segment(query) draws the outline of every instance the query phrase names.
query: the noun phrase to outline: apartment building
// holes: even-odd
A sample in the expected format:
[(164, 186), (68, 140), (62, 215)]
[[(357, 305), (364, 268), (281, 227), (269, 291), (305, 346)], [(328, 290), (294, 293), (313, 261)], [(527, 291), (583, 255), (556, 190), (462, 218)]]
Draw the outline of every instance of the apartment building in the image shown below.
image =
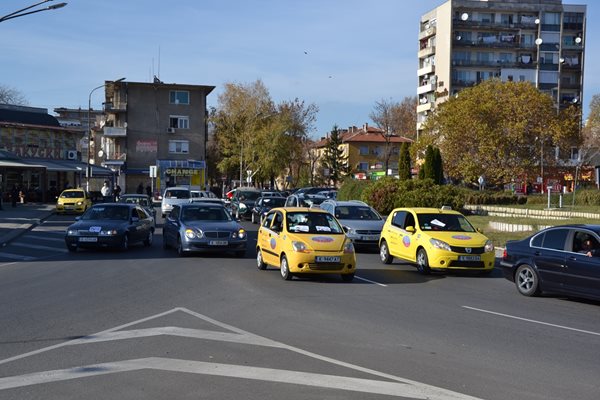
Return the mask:
[(557, 108), (582, 103), (583, 88), (586, 11), (586, 5), (562, 4), (562, 0), (449, 0), (420, 18), (418, 83), (417, 132), (421, 131), (428, 114), (437, 105), (463, 89), (477, 84), (486, 79), (499, 78), (503, 81), (528, 81), (534, 83), (538, 89), (551, 95)]
[[(203, 188), (205, 184), (207, 128), (207, 113), (206, 98), (215, 87), (211, 86), (180, 84), (166, 84), (157, 79), (150, 83), (120, 81), (107, 82), (105, 88), (105, 118), (101, 131), (96, 133), (91, 156), (94, 163), (103, 165), (119, 172), (118, 183), (124, 192), (135, 192), (140, 184), (145, 188), (151, 186), (160, 193), (168, 186), (185, 185), (194, 188)], [(157, 166), (157, 175), (154, 180), (149, 177), (150, 166)]]

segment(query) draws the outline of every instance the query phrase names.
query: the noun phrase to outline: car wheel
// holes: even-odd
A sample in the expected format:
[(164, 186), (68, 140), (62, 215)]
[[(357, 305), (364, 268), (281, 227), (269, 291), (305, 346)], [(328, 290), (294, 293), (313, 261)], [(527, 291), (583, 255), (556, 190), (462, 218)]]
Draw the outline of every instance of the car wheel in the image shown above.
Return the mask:
[(288, 261), (286, 256), (285, 255), (281, 257), (280, 266), (280, 271), (282, 279), (287, 280), (291, 280), (293, 276), (290, 272), (289, 270), (289, 266)]
[(125, 251), (129, 249), (129, 238), (128, 234), (125, 234), (123, 240), (122, 244), (121, 245), (121, 250)]
[(264, 263), (262, 255), (262, 252), (260, 248), (257, 248), (257, 257), (256, 255), (257, 268), (260, 270), (265, 270), (267, 266), (266, 263)]
[(352, 282), (354, 278), (354, 273), (350, 273), (352, 274), (342, 274), (341, 277), (344, 282)]
[(150, 230), (146, 239), (147, 240), (144, 240), (143, 244), (147, 247), (151, 246), (153, 242), (153, 232), (154, 231)]
[(182, 242), (180, 237), (178, 237), (177, 244), (177, 252), (179, 256), (185, 256), (185, 252), (183, 248)]
[(75, 245), (68, 245), (67, 248), (69, 252), (77, 252), (77, 246)]
[(517, 289), (522, 295), (527, 296), (535, 296), (539, 294), (541, 290), (540, 288), (538, 275), (534, 268), (529, 265), (525, 264), (518, 267), (515, 276), (515, 282)]
[(381, 242), (379, 251), (380, 257), (381, 262), (385, 264), (391, 264), (393, 260), (393, 256), (390, 255), (389, 248), (386, 241), (382, 240)]
[(417, 253), (417, 267), (418, 271), (425, 275), (431, 274), (431, 270), (429, 266), (427, 253), (426, 253), (425, 249), (421, 248), (420, 248)]

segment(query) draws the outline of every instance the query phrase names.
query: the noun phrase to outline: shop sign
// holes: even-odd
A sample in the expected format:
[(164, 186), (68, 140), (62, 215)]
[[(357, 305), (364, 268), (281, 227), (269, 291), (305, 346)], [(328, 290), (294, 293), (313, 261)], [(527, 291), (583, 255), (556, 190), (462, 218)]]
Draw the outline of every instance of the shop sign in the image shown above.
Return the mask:
[(166, 175), (175, 176), (188, 176), (199, 175), (201, 170), (189, 168), (168, 168), (164, 171)]
[(153, 153), (157, 152), (157, 141), (155, 140), (138, 140), (136, 143), (136, 152), (147, 153)]

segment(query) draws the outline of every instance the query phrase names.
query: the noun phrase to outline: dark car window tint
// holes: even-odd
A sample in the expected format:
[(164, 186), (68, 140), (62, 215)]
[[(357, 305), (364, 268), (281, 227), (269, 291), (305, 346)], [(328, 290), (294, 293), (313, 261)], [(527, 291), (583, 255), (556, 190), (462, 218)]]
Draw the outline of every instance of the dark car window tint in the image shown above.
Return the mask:
[(174, 206), (170, 214), (169, 213), (169, 218), (174, 219), (178, 219), (179, 215), (180, 206)]
[(283, 217), (281, 213), (277, 212), (276, 211), (275, 216), (272, 226), (272, 230), (277, 232), (281, 232), (283, 228)]
[(395, 227), (403, 228), (407, 213), (404, 211), (399, 211), (397, 212), (396, 212), (392, 219), (392, 225), (397, 226)]
[(543, 242), (545, 234), (543, 233), (534, 237), (531, 242), (531, 246), (534, 247), (542, 247)]
[(357, 220), (379, 220), (380, 218), (372, 209), (366, 206), (338, 206), (335, 211), (335, 216), (340, 219)]
[(148, 218), (147, 214), (141, 209), (136, 209), (137, 214), (138, 218), (143, 219), (144, 219)]
[(84, 192), (82, 191), (68, 191), (70, 192), (65, 192), (61, 194), (61, 197), (64, 198), (84, 198), (85, 196)]
[(406, 217), (403, 228), (405, 229), (408, 227), (415, 227), (415, 219), (413, 214), (409, 212), (407, 212)]
[(119, 206), (103, 206), (101, 207), (94, 207), (90, 209), (82, 216), (81, 220), (128, 220), (130, 216), (130, 208), (126, 206), (121, 207)]
[(273, 219), (275, 214), (273, 213), (271, 213), (267, 215), (267, 216), (264, 220), (262, 226), (265, 227), (269, 228)]
[(260, 204), (264, 207), (268, 207), (273, 208), (284, 206), (285, 202), (285, 198), (274, 197), (270, 197), (272, 198), (263, 198), (262, 200), (262, 204)]
[(165, 195), (166, 198), (179, 199), (189, 199), (191, 196), (190, 191), (184, 190), (167, 190), (166, 194)]
[(564, 250), (566, 238), (568, 233), (568, 229), (554, 229), (546, 232), (543, 244), (544, 249), (545, 248), (559, 250)]
[(420, 229), (424, 231), (436, 231), (459, 232), (474, 232), (475, 230), (463, 215), (455, 214), (449, 214), (437, 213), (435, 214), (418, 214), (418, 218), (420, 225)]

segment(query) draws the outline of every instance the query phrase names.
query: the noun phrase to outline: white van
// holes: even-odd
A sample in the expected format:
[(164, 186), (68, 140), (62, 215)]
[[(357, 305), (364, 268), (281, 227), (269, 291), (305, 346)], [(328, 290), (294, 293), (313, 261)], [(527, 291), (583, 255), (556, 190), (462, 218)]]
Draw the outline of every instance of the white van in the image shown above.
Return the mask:
[(191, 198), (191, 194), (190, 190), (186, 187), (170, 187), (165, 190), (162, 197), (161, 206), (161, 211), (163, 219), (173, 209), (173, 205), (180, 204), (189, 203)]

